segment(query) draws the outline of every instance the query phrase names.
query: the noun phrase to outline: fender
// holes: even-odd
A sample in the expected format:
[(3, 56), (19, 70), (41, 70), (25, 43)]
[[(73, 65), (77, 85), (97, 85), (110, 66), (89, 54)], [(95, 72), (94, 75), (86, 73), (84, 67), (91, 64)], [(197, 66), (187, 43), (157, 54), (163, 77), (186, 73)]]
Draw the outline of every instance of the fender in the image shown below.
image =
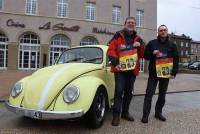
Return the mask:
[(85, 114), (88, 111), (92, 103), (97, 90), (101, 85), (105, 86), (106, 90), (107, 88), (105, 82), (98, 78), (93, 76), (84, 76), (75, 80), (68, 85), (73, 85), (77, 86), (80, 90), (80, 94), (78, 99), (75, 102), (71, 103), (66, 103), (63, 99), (63, 92), (59, 95), (55, 103), (52, 104), (55, 104), (54, 109), (54, 111), (70, 111), (79, 109), (83, 109)]
[(31, 76), (28, 76), (24, 78), (17, 82), (21, 82), (22, 84), (22, 89), (23, 87), (22, 91), (17, 97), (13, 98), (11, 95), (11, 93), (8, 100), (10, 101), (8, 102), (12, 104), (12, 105), (20, 107), (20, 105), (22, 102), (24, 94), (24, 90), (26, 85), (23, 83), (27, 83), (25, 82), (28, 81)]

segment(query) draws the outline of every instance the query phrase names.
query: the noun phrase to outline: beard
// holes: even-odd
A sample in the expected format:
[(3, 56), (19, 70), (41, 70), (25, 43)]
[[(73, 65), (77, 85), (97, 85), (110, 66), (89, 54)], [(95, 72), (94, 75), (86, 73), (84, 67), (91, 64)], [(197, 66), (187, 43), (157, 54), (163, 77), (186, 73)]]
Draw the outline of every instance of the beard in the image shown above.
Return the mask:
[(134, 27), (127, 27), (125, 28), (129, 31), (134, 31)]

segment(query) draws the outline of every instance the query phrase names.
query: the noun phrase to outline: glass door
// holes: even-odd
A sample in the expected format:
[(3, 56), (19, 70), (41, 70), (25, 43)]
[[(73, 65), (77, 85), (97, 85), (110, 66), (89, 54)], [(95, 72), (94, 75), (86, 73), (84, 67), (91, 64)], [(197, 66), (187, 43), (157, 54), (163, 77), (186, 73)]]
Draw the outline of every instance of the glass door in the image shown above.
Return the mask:
[(30, 56), (29, 51), (23, 51), (23, 58), (22, 61), (24, 70), (25, 69), (29, 69), (30, 67), (29, 60)]

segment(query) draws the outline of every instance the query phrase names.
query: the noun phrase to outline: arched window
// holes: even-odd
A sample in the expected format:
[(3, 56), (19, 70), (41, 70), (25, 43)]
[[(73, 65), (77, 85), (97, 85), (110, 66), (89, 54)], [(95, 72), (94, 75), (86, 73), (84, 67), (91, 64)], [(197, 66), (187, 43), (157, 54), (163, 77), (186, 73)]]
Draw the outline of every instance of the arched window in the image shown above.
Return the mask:
[(55, 60), (59, 57), (62, 52), (69, 48), (70, 48), (71, 44), (69, 43), (71, 43), (69, 38), (66, 36), (62, 34), (58, 34), (56, 35), (51, 38), (49, 56), (49, 65), (50, 65), (54, 64)]
[(8, 44), (7, 43), (8, 39), (4, 33), (0, 31), (0, 69), (4, 69), (7, 68), (8, 58)]
[(25, 33), (20, 36), (19, 43), (20, 43), (19, 46), (19, 55), (18, 68), (21, 69), (34, 69), (32, 70), (39, 68), (40, 58), (40, 41), (39, 37), (35, 34), (30, 32), (26, 32), (28, 33)]
[(85, 37), (81, 40), (80, 45), (95, 45), (99, 44), (98, 40), (95, 38), (91, 36), (87, 36)]

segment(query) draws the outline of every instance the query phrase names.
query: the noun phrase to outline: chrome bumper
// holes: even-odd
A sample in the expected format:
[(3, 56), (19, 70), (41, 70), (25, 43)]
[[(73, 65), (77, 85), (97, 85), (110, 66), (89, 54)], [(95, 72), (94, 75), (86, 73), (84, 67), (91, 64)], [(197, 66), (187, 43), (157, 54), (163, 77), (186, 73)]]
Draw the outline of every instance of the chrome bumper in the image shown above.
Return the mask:
[(7, 102), (6, 101), (5, 105), (8, 110), (14, 112), (14, 113), (22, 115), (28, 117), (36, 119), (46, 120), (63, 119), (71, 119), (80, 117), (84, 115), (84, 113), (82, 109), (81, 110), (71, 111), (66, 111), (68, 112), (62, 111), (48, 111), (38, 110), (34, 110), (18, 107), (12, 105)]

